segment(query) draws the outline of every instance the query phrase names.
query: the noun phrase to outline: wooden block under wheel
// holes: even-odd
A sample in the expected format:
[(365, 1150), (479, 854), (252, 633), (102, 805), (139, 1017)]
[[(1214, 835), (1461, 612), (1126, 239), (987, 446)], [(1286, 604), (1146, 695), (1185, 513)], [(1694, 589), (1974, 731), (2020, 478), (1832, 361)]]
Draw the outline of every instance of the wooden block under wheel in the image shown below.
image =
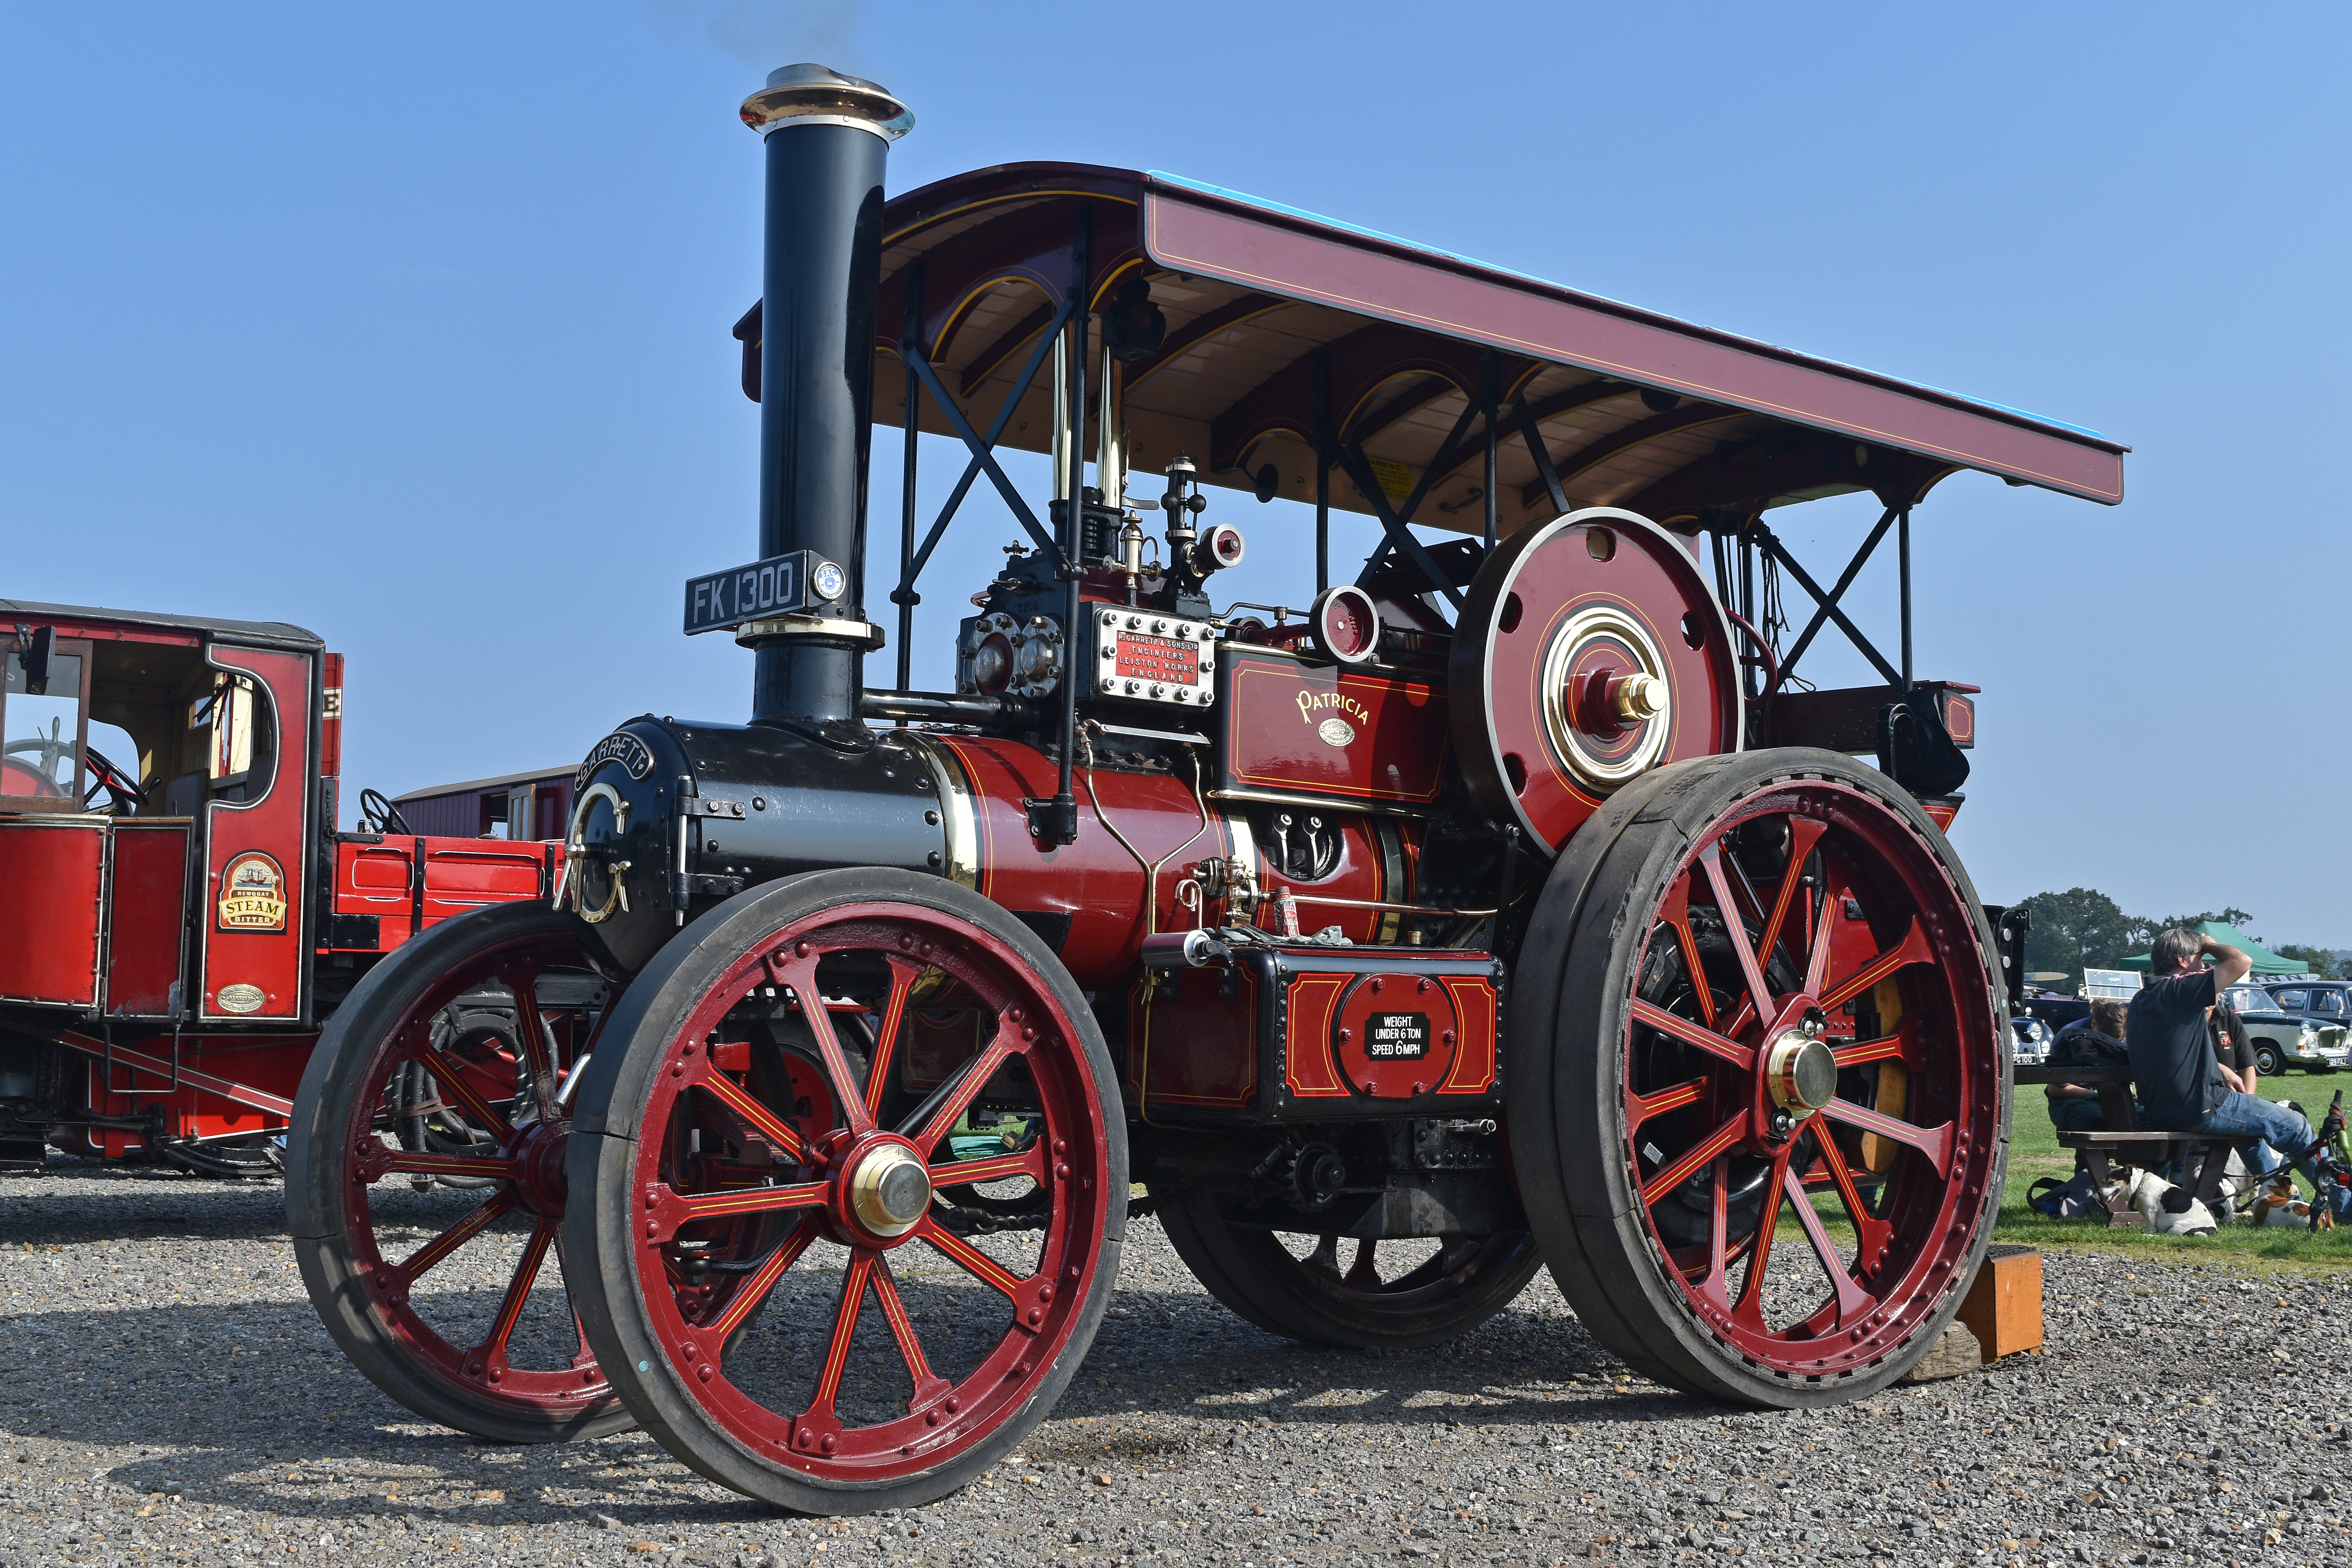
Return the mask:
[(1989, 1363), (2016, 1352), (2039, 1349), (2043, 1343), (2043, 1278), (2042, 1256), (2036, 1248), (2021, 1245), (1997, 1244), (1989, 1247), (1979, 1272), (1955, 1319), (1967, 1325), (1982, 1346), (1984, 1358)]

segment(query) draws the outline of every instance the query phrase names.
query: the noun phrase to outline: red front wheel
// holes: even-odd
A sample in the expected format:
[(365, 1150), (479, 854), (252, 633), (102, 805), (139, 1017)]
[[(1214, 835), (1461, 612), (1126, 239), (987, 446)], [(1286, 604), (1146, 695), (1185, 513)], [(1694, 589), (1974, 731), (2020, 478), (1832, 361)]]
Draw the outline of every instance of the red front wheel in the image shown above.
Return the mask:
[(498, 906), (446, 921), (379, 963), (337, 1012), (307, 1068), (292, 1121), (286, 1199), (298, 1258), (314, 1309), (353, 1363), (393, 1398), (426, 1418), (482, 1436), (523, 1443), (601, 1435), (631, 1424), (578, 1327), (560, 1233), (571, 1080), (593, 1049), (608, 989), (576, 941), (572, 918), (535, 903)]
[(950, 1492), (998, 1459), (1047, 1413), (1090, 1345), (1117, 1273), (1129, 1189), (1124, 1131), (1108, 1055), (1083, 996), (1053, 953), (997, 906), (945, 881), (886, 870), (806, 874), (740, 896), (668, 946), (632, 984), (611, 1025), (624, 1048), (600, 1056), (584, 1083), (569, 1172), (575, 1200), (564, 1233), (595, 1276), (583, 1320), (623, 1399), (671, 1453), (711, 1479), (753, 1497), (806, 1512), (837, 1514), (917, 1504)]
[(1598, 1338), (1644, 1373), (1697, 1392), (1776, 1406), (1817, 1404), (1883, 1387), (1924, 1356), (1952, 1315), (1989, 1240), (2005, 1154), (2011, 1088), (1990, 930), (1950, 847), (1912, 800), (1883, 777), (1831, 753), (1781, 749), (1662, 769), (1597, 815), (1556, 866), (1523, 953), (1507, 1046), (1515, 1086), (1514, 1150), (1524, 1201), (1565, 1295)]

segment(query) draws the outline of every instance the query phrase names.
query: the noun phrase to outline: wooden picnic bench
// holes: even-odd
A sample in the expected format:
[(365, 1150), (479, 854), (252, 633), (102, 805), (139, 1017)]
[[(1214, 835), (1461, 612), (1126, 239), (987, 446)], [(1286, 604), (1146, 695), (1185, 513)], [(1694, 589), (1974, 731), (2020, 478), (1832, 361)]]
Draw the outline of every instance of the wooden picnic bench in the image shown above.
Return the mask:
[[(2095, 1131), (2058, 1131), (2057, 1142), (2077, 1152), (2079, 1168), (2086, 1168), (2104, 1194), (2113, 1177), (2113, 1164), (2146, 1169), (2174, 1161), (2197, 1160), (2193, 1195), (2211, 1209), (2218, 1204), (2221, 1181), (2231, 1149), (2242, 1151), (2256, 1139), (2140, 1129), (2127, 1067), (2056, 1067), (2020, 1064), (2013, 1067), (2013, 1081), (2020, 1086), (2066, 1083), (2096, 1089), (2106, 1127)], [(2103, 1200), (2112, 1227), (2144, 1227), (2146, 1221), (2121, 1195)]]

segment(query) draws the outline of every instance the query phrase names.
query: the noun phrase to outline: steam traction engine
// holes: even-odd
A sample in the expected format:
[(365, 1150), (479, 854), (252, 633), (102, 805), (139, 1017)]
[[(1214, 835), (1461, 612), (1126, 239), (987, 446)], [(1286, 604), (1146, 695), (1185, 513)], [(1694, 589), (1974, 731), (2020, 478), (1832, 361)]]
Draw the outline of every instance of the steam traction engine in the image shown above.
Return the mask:
[[(1409, 1347), (1445, 1341), (1499, 1310), (1545, 1262), (1590, 1328), (1638, 1369), (1696, 1392), (1767, 1405), (1814, 1405), (1879, 1388), (1915, 1362), (1949, 1318), (1982, 1250), (2000, 1183), (2009, 1104), (1999, 939), (1944, 837), (1975, 735), (1971, 688), (1914, 679), (1908, 629), (1909, 509), (1962, 468), (2113, 502), (2123, 448), (2084, 432), (1712, 332), (1171, 177), (1058, 164), (990, 168), (885, 201), (884, 156), (910, 117), (873, 84), (795, 66), (745, 102), (769, 171), (764, 299), (737, 329), (762, 436), (760, 561), (688, 584), (687, 629), (729, 629), (755, 657), (750, 722), (640, 717), (588, 752), (555, 900), (448, 921), (374, 969), (336, 1018), (304, 1081), (289, 1200), (313, 1300), (362, 1366), (411, 1408), (478, 1433), (546, 1438), (639, 1420), (706, 1476), (790, 1507), (836, 1513), (939, 1496), (986, 1468), (1053, 1405), (1104, 1311), (1138, 1180), (1176, 1247), (1213, 1295), (1251, 1323), (1313, 1343)], [(910, 691), (915, 584), (957, 501), (984, 481), (1025, 532), (962, 626), (954, 692)], [(390, 1116), (404, 1073), (450, 1079), (499, 1147), (436, 1168), (482, 1187), (415, 1237)], [(1318, 589), (1303, 607), (1218, 605), (1218, 576), (1245, 548), (1209, 492), (1316, 502)], [(1763, 521), (1772, 505), (1861, 489), (1886, 512), (1835, 588), (1822, 589)], [(425, 1025), (457, 995), (509, 996), (529, 1058), (502, 1095), (446, 1069)], [(898, 587), (864, 584), (868, 428), (878, 414), (908, 429)], [(1902, 663), (1881, 656), (1841, 604), (1848, 583), (1891, 530), (1904, 558)], [(1885, 684), (1800, 692), (1794, 670), (1823, 626), (1851, 637)], [(961, 441), (963, 478), (928, 530), (914, 512), (917, 429)], [(1328, 580), (1332, 509), (1376, 517), (1385, 541), (1351, 583)], [(488, 1246), (514, 1265), (496, 1303), (436, 1283), (445, 1258)], [(1053, 494), (1035, 508), (996, 461), (1004, 447), (1052, 453)], [(866, 685), (883, 601), (897, 607), (897, 686)], [(1800, 634), (1775, 615), (1784, 576), (1819, 605)], [(1467, 535), (1424, 544), (1416, 519)]]

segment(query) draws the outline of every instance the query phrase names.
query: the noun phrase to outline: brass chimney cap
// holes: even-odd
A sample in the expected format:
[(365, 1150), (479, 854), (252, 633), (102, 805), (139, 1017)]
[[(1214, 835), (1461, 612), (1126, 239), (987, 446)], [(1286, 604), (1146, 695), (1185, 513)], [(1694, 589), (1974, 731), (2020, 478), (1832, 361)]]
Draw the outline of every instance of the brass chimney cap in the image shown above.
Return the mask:
[(845, 125), (872, 132), (887, 142), (897, 141), (913, 128), (914, 118), (907, 107), (877, 83), (846, 75), (822, 65), (804, 63), (782, 68), (769, 74), (766, 86), (745, 100), (739, 112), (743, 122), (764, 137), (783, 127), (798, 125)]

